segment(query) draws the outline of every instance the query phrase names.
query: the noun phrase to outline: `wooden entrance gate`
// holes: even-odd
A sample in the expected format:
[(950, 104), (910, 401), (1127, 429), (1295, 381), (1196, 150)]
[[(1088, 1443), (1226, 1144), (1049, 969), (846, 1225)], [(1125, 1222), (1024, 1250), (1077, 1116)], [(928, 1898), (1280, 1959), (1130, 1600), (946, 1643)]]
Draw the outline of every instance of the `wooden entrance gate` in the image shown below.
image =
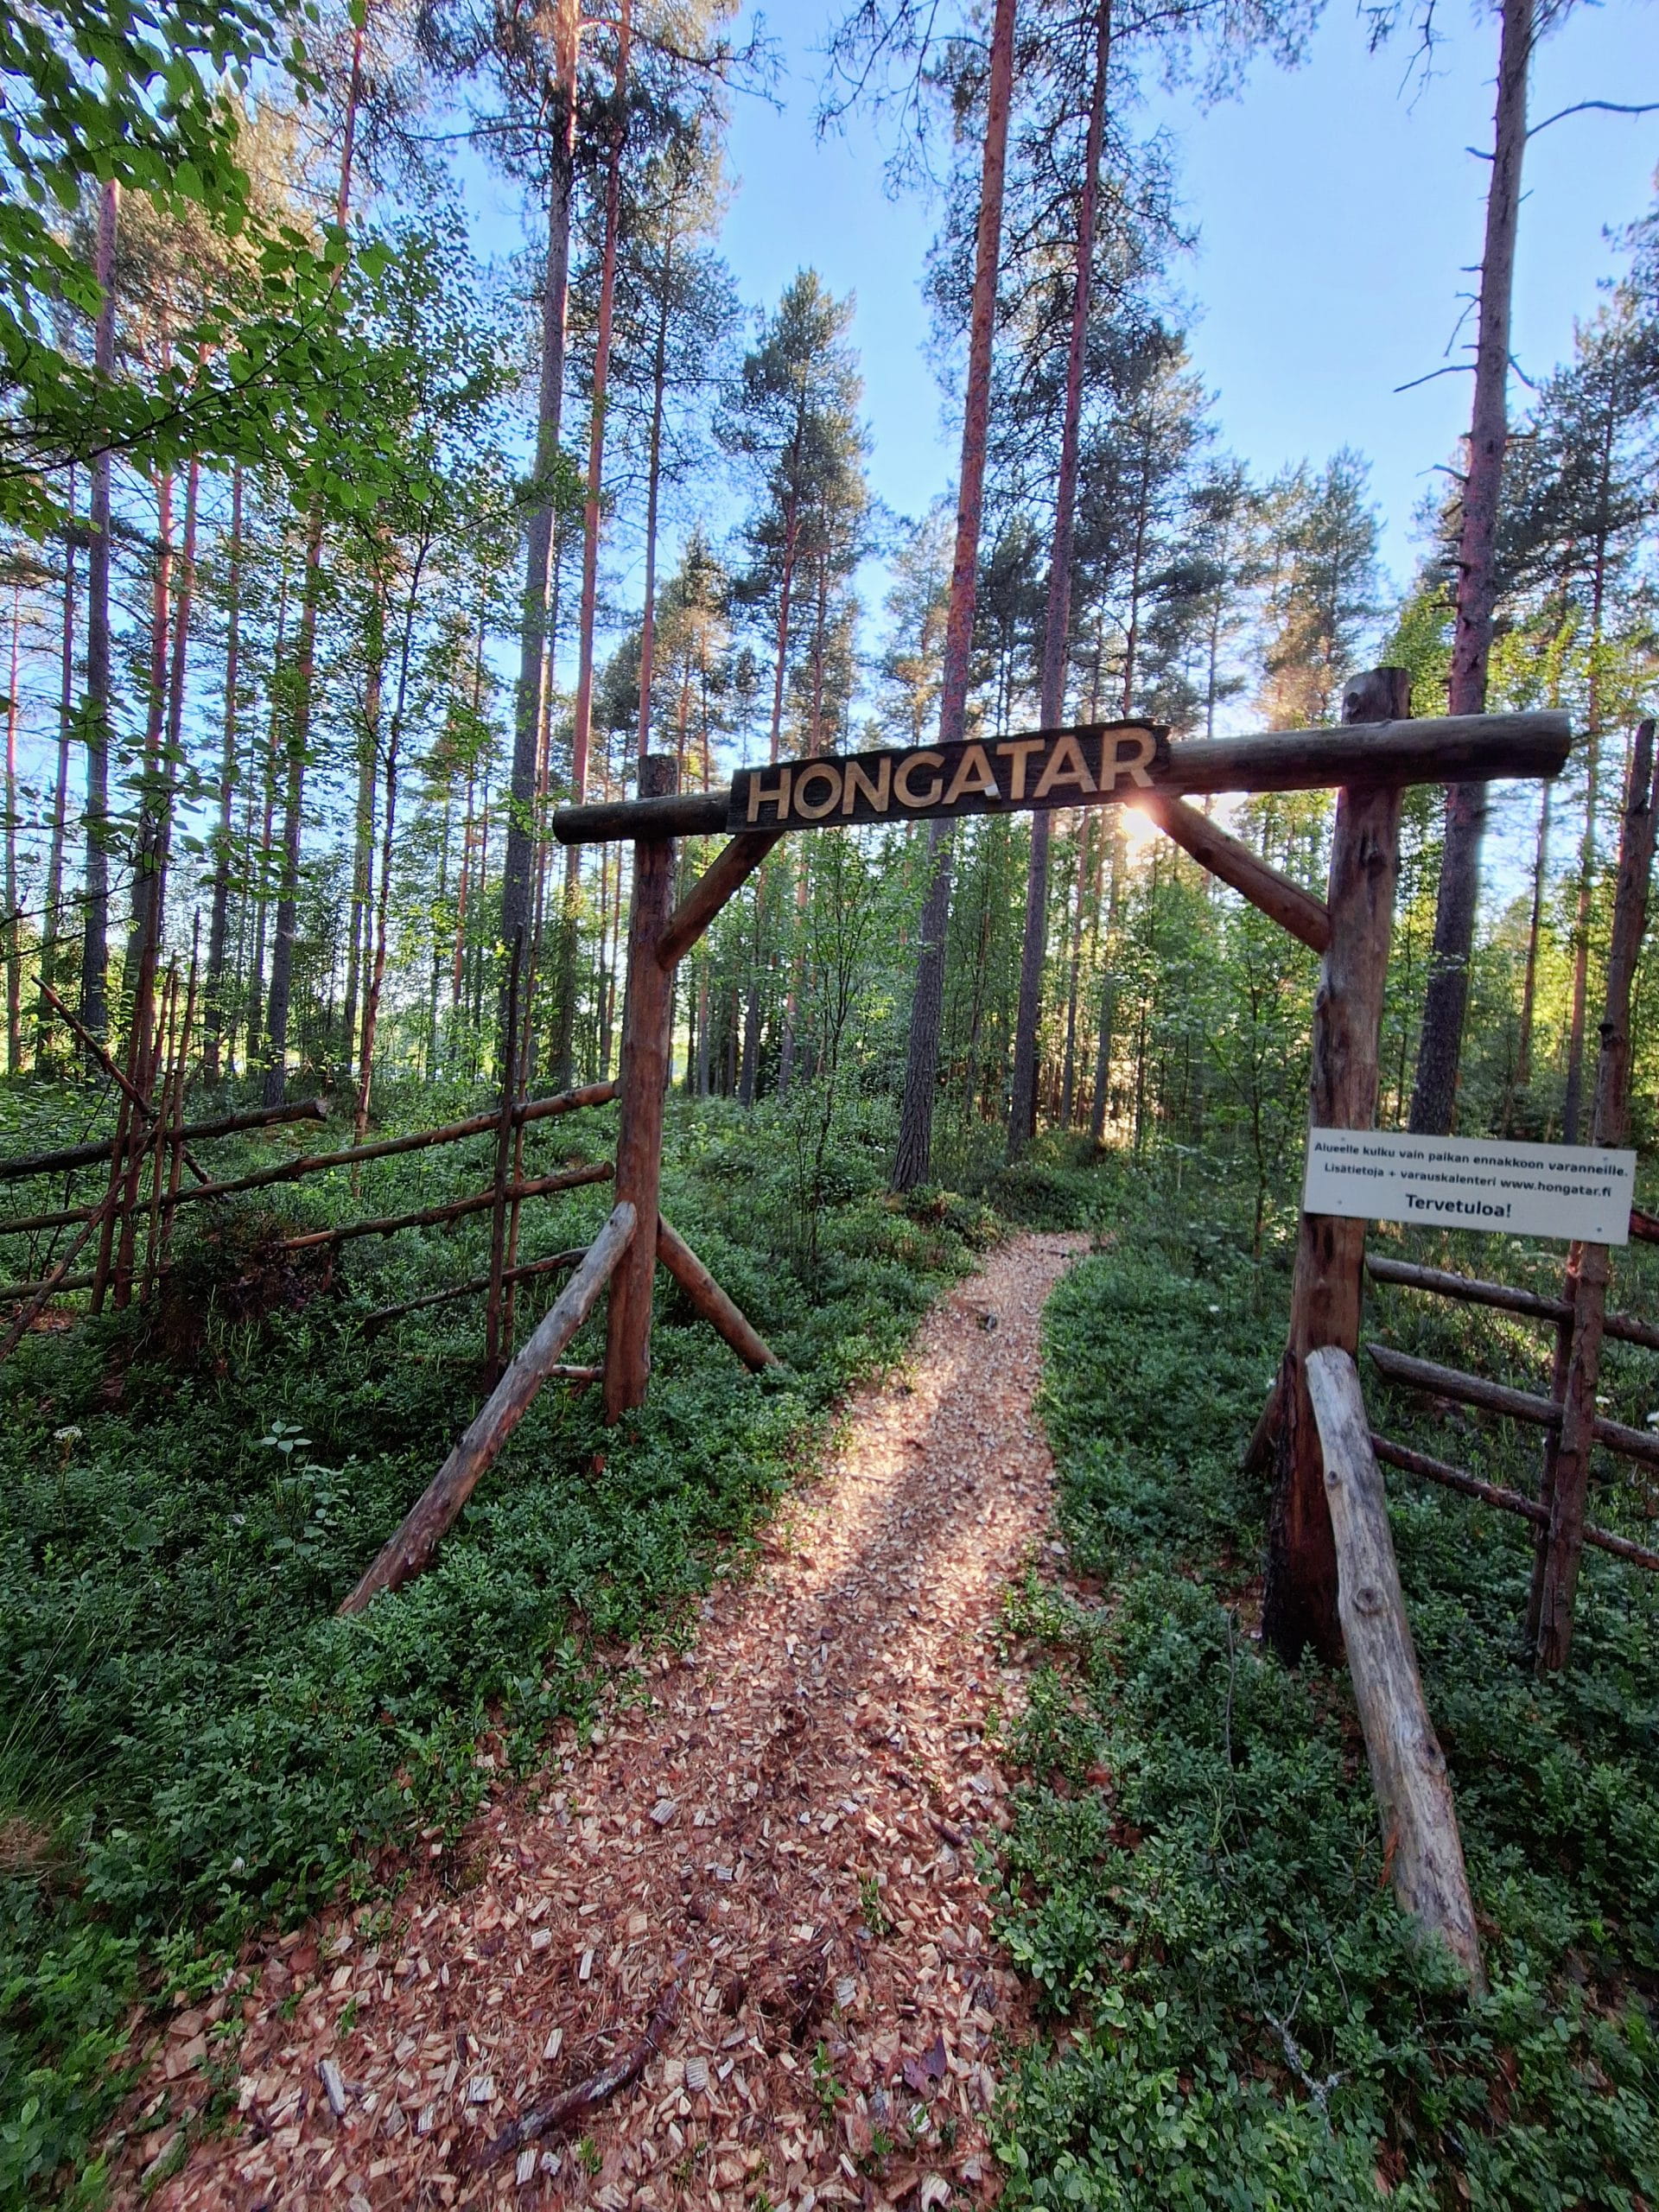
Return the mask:
[[(351, 1611), (421, 1570), (609, 1281), (602, 1388), (609, 1422), (644, 1402), (650, 1373), (653, 1281), (659, 1261), (751, 1369), (773, 1361), (766, 1343), (660, 1214), (660, 1166), (677, 965), (782, 837), (798, 832), (965, 815), (1136, 802), (1171, 839), (1323, 958), (1315, 1009), (1310, 1118), (1315, 1127), (1369, 1128), (1376, 1114), (1379, 1033), (1397, 867), (1401, 793), (1408, 784), (1555, 777), (1571, 748), (1567, 717), (1544, 713), (1411, 720), (1407, 672), (1383, 668), (1348, 686), (1342, 727), (1172, 744), (1165, 729), (1144, 721), (1118, 721), (740, 770), (727, 791), (682, 794), (671, 756), (642, 760), (638, 798), (560, 810), (551, 826), (563, 844), (630, 841), (634, 865), (621, 1051), (614, 1208), (603, 1231), (423, 1496), (345, 1603)], [(1335, 1654), (1339, 1643), (1335, 1558), (1303, 1363), (1320, 1345), (1357, 1352), (1363, 1249), (1363, 1224), (1304, 1216), (1299, 1236), (1291, 1339), (1275, 1399), (1280, 1441), (1268, 1601), (1281, 1649)], [(1272, 868), (1188, 802), (1213, 794), (1337, 788), (1329, 896), (1323, 902)], [(676, 838), (728, 831), (730, 841), (677, 906), (673, 898)]]

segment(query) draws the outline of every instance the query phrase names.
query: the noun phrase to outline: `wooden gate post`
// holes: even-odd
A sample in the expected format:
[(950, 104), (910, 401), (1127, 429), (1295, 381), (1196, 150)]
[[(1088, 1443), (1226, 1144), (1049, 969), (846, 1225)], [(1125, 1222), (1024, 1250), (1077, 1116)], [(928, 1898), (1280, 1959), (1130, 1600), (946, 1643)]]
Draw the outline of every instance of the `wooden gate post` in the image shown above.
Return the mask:
[[(1342, 1651), (1337, 1562), (1319, 1436), (1302, 1366), (1310, 1351), (1332, 1344), (1357, 1356), (1362, 1303), (1365, 1223), (1303, 1213), (1299, 1228), (1288, 1341), (1275, 1391), (1278, 1411), (1274, 1492), (1270, 1513), (1262, 1624), (1264, 1636), (1286, 1664), (1294, 1665), (1309, 1645), (1325, 1663), (1336, 1663)], [(1310, 1128), (1370, 1128), (1376, 1121), (1380, 1030), (1397, 871), (1401, 786), (1345, 785), (1338, 797), (1327, 901), (1331, 931), (1315, 1001), (1309, 1098)], [(1352, 681), (1344, 693), (1343, 721), (1349, 723), (1404, 720), (1410, 713), (1409, 676), (1403, 669), (1382, 668)]]
[[(1570, 1656), (1573, 1607), (1583, 1548), (1589, 1459), (1597, 1414), (1596, 1400), (1611, 1257), (1605, 1243), (1578, 1243), (1569, 1257), (1567, 1294), (1573, 1309), (1559, 1437), (1546, 1458), (1542, 1497), (1550, 1516), (1537, 1539), (1527, 1626), (1539, 1675), (1563, 1669)], [(1653, 785), (1655, 724), (1650, 720), (1641, 724), (1634, 747), (1623, 824), (1591, 1141), (1595, 1146), (1622, 1147), (1627, 1136), (1630, 1001), (1636, 963), (1645, 925), (1649, 883), (1656, 845)]]
[[(658, 1241), (652, 1230), (658, 1217), (662, 1139), (675, 988), (674, 969), (660, 962), (658, 951), (675, 904), (674, 841), (664, 836), (636, 841), (620, 1071), (620, 1116), (616, 1159), (616, 1201), (632, 1205), (641, 1228), (613, 1275), (609, 1294), (604, 1380), (605, 1418), (609, 1424), (645, 1400), (650, 1368), (652, 1313)], [(652, 755), (640, 763), (639, 797), (671, 797), (677, 790), (678, 764), (674, 757)]]

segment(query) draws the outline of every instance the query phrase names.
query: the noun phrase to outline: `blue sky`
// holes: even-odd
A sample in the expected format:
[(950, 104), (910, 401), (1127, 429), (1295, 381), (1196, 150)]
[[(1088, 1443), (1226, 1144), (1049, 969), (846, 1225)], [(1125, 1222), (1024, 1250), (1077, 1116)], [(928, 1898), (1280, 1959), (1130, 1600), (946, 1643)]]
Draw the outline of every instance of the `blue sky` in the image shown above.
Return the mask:
[[(1363, 24), (1346, 0), (1334, 1), (1300, 71), (1255, 67), (1241, 97), (1204, 112), (1186, 96), (1157, 96), (1146, 112), (1176, 134), (1182, 195), (1201, 242), (1179, 276), (1194, 308), (1193, 359), (1213, 391), (1223, 440), (1261, 473), (1351, 443), (1370, 457), (1389, 567), (1402, 578), (1412, 564), (1411, 518), (1433, 466), (1449, 457), (1468, 410), (1468, 377), (1450, 375), (1406, 395), (1393, 388), (1440, 365), (1481, 242), (1485, 168), (1464, 149), (1489, 141), (1497, 25), (1456, 5), (1440, 10), (1447, 36), (1430, 84), (1403, 86), (1405, 53), (1367, 54)], [(817, 53), (830, 12), (810, 0), (787, 0), (766, 18), (787, 59), (779, 111), (741, 100), (731, 139), (736, 190), (723, 245), (747, 299), (769, 301), (800, 265), (815, 265), (836, 290), (855, 292), (876, 490), (898, 512), (917, 513), (950, 480), (955, 460), (929, 360), (920, 279), (938, 210), (919, 194), (890, 200), (882, 189), (880, 147), (864, 126), (823, 143), (813, 133)], [(1598, 284), (1618, 264), (1602, 233), (1644, 211), (1659, 156), (1659, 118), (1591, 114), (1558, 123), (1529, 149), (1516, 291), (1516, 356), (1528, 375), (1544, 373), (1569, 348), (1573, 319), (1594, 310)], [(1539, 52), (1533, 85), (1537, 118), (1580, 99), (1659, 99), (1659, 13), (1640, 0), (1580, 10)]]

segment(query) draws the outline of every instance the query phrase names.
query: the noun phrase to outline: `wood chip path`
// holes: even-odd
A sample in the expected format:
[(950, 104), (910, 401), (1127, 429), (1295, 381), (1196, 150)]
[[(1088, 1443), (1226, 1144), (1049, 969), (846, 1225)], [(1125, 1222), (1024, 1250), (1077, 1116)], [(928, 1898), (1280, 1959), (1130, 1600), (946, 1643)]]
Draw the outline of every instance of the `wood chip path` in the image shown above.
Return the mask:
[[(997, 2187), (982, 2119), (995, 2087), (996, 2030), (1024, 2028), (1020, 1987), (994, 1949), (972, 1839), (1003, 1818), (1004, 1785), (984, 1731), (1020, 1697), (1020, 1669), (1001, 1663), (994, 1631), (1005, 1588), (1049, 1531), (1051, 1463), (1032, 1412), (1043, 1301), (1084, 1239), (1028, 1234), (1004, 1245), (928, 1315), (903, 1376), (858, 1395), (827, 1468), (772, 1522), (757, 1573), (709, 1597), (690, 1656), (652, 1657), (641, 1705), (617, 1705), (588, 1747), (568, 1742), (530, 1789), (499, 1798), (474, 1825), (458, 1853), (421, 1871), (377, 1942), (366, 1913), (330, 1915), (272, 1945), (235, 1992), (175, 2016), (159, 2045), (115, 2164), (115, 2202), (165, 2212), (476, 2205), (661, 2207), (904, 2205), (989, 2201)], [(634, 2082), (570, 2127), (502, 2145), (513, 2123), (610, 2064), (638, 2054), (653, 2017), (658, 2034)], [(201, 2107), (226, 2006), (242, 2007), (235, 2120), (195, 2141), (179, 2171), (175, 2118)]]

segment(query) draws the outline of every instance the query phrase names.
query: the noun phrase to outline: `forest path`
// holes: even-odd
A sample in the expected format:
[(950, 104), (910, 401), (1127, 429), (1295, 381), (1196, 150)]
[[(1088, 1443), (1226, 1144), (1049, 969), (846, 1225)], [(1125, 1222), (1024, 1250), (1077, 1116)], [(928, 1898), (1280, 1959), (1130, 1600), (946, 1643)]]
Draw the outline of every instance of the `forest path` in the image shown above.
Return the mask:
[[(1004, 1244), (928, 1314), (903, 1374), (856, 1395), (823, 1475), (788, 1501), (769, 1529), (758, 1572), (707, 1599), (693, 1650), (651, 1662), (642, 1705), (614, 1709), (601, 1732), (483, 1813), (461, 1846), (461, 1883), (418, 1877), (377, 1947), (351, 1919), (331, 1916), (274, 1948), (244, 2012), (238, 2126), (202, 2141), (147, 2201), (168, 2212), (481, 2204), (632, 2206), (875, 2205), (988, 2199), (997, 2183), (983, 2128), (994, 2028), (1022, 2024), (1017, 1979), (996, 1960), (970, 1839), (1001, 1821), (1004, 1783), (981, 1739), (995, 1708), (1018, 1700), (1022, 1671), (999, 1663), (995, 1624), (1007, 1583), (1050, 1529), (1052, 1464), (1033, 1414), (1043, 1302), (1087, 1238), (1026, 1234)], [(515, 2120), (639, 2047), (657, 2030), (639, 2078), (569, 2127), (479, 2161)], [(187, 2088), (213, 2020), (195, 2012), (175, 2018), (145, 2102), (164, 2070)], [(133, 2150), (117, 2173), (118, 2202), (141, 2201)], [(166, 2128), (143, 2145), (165, 2161)]]

